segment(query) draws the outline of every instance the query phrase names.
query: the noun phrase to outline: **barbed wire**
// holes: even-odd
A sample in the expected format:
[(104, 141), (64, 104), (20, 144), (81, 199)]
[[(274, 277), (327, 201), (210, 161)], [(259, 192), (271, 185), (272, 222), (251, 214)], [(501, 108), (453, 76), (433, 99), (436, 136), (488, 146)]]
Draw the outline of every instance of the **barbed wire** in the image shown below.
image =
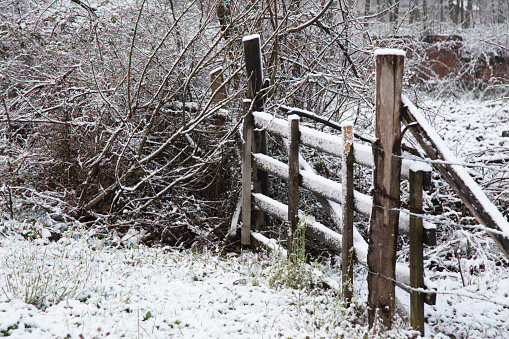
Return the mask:
[(456, 292), (458, 290), (452, 291), (440, 290), (433, 288), (434, 289), (416, 288), (409, 285), (386, 276), (378, 272), (370, 271), (368, 266), (363, 264), (358, 263), (367, 269), (368, 274), (375, 275), (390, 281), (400, 288), (408, 292), (417, 292), (425, 294), (431, 294), (452, 295), (471, 298), (471, 299), (484, 301), (504, 307), (509, 309), (509, 303), (505, 303), (482, 296), (475, 295), (463, 292), (464, 293), (460, 293)]
[(456, 227), (461, 228), (474, 229), (487, 232), (504, 237), (509, 239), (509, 236), (501, 231), (483, 226), (481, 224), (473, 225), (469, 225), (446, 221), (439, 220), (440, 216), (435, 216), (425, 213), (427, 212), (422, 213), (424, 214), (411, 212), (409, 209), (397, 208), (389, 208), (379, 205), (373, 205), (377, 208), (388, 211), (397, 211), (406, 215), (415, 217), (420, 218), (424, 221), (428, 221), (433, 224), (439, 224), (443, 225)]
[[(497, 166), (488, 165), (476, 163), (475, 164), (463, 162), (456, 162), (440, 160), (435, 160), (428, 158), (420, 158), (415, 156), (399, 155), (395, 154), (375, 145), (374, 147), (379, 150), (393, 157), (402, 159), (421, 162), (429, 164), (445, 165), (466, 167), (467, 168), (483, 168), (490, 169), (495, 171), (504, 172), (509, 172), (509, 168), (501, 168)], [(509, 167), (509, 161), (504, 165)]]

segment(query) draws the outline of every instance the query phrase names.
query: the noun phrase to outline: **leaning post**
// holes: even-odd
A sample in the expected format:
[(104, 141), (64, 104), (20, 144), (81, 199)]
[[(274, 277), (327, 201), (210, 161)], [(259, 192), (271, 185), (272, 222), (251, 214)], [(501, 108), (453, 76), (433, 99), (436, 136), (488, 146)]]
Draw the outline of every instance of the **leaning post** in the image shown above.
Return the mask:
[(423, 215), (423, 184), (425, 174), (431, 170), (426, 164), (417, 164), (410, 168), (409, 177), (410, 197), (409, 201), (411, 214), (410, 219), (410, 285), (413, 289), (410, 296), (411, 326), (420, 333), (422, 337), (425, 333), (424, 308), (424, 300), (425, 294), (414, 289), (424, 289), (423, 245), (424, 235), (422, 213)]
[(298, 223), (299, 219), (298, 215), (299, 195), (299, 147), (299, 123), (300, 117), (297, 115), (291, 115), (288, 117), (289, 137), (289, 179), (288, 183), (289, 187), (288, 192), (288, 218), (290, 226), (287, 245), (288, 257), (293, 260), (292, 255), (295, 249), (295, 238), (298, 227)]
[[(258, 34), (243, 37), (243, 42), (246, 68), (248, 79), (247, 97), (253, 101), (252, 107), (252, 111), (263, 111), (263, 99), (262, 90), (264, 81), (263, 76), (262, 56), (260, 38)], [(261, 193), (268, 196), (268, 173), (253, 167), (253, 184), (255, 193)], [(254, 152), (259, 153), (266, 154), (266, 135), (265, 131), (255, 131), (254, 136)], [(261, 211), (256, 211), (254, 217), (254, 227), (258, 230), (266, 224), (266, 215)]]
[(243, 139), (242, 156), (242, 215), (241, 238), (241, 245), (250, 245), (251, 221), (251, 196), (252, 164), (252, 159), (251, 154), (253, 143), (253, 118), (251, 110), (251, 105), (252, 101), (248, 99), (244, 99), (243, 104), (244, 116), (243, 131), (242, 135)]
[(377, 140), (373, 143), (373, 151), (375, 167), (373, 173), (373, 204), (370, 223), (368, 251), (368, 319), (371, 328), (379, 321), (384, 328), (391, 328), (395, 309), (395, 274), (400, 198), (401, 146), (400, 110), (401, 102), (402, 80), (405, 52), (400, 50), (390, 49), (381, 49), (375, 52), (376, 64), (376, 136)]
[(343, 122), (342, 129), (344, 148), (344, 153), (342, 159), (342, 220), (342, 292), (346, 301), (351, 301), (353, 294), (353, 262), (354, 258), (353, 239), (353, 223), (354, 203), (353, 196), (354, 192), (353, 183), (353, 165), (354, 161), (353, 142), (353, 126), (351, 122)]

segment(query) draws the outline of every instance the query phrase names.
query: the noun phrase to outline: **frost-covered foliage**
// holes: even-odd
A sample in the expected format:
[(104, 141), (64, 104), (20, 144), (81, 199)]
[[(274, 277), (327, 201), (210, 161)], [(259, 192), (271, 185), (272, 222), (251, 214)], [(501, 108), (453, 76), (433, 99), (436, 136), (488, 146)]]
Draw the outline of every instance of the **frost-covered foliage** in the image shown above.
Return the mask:
[[(227, 102), (215, 106), (211, 103), (208, 73), (220, 64), (230, 68), (224, 78), (236, 76), (239, 61), (234, 48), (230, 59), (224, 57), (232, 41), (225, 38), (216, 23), (215, 3), (205, 7), (196, 2), (159, 2), (107, 1), (78, 5), (70, 1), (2, 1), (2, 31), (0, 42), (1, 71), (0, 86), (3, 109), (1, 174), (5, 192), (9, 191), (11, 201), (4, 201), (7, 208), (16, 210), (18, 199), (28, 203), (33, 202), (45, 208), (62, 209), (72, 216), (95, 220), (103, 214), (110, 224), (119, 216), (139, 217), (148, 211), (172, 211), (179, 205), (177, 213), (153, 213), (148, 224), (142, 216), (139, 223), (148, 228), (158, 228), (161, 222), (172, 223), (174, 228), (182, 227), (179, 221), (196, 220), (196, 224), (206, 222), (209, 212), (222, 219), (229, 208), (229, 198), (235, 185), (232, 136), (237, 118), (234, 111), (226, 124), (215, 124), (214, 120), (224, 116), (223, 108), (235, 108)], [(158, 200), (157, 207), (148, 206)]]
[[(239, 1), (228, 3), (221, 1), (56, 1), (4, 0), (0, 17), (0, 93), (2, 112), (0, 151), (0, 177), (4, 184), (2, 205), (14, 215), (25, 204), (64, 214), (91, 224), (123, 225), (126, 219), (150, 231), (153, 241), (190, 245), (198, 237), (204, 243), (223, 233), (238, 195), (239, 169), (237, 128), (242, 118), (241, 100), (245, 95), (245, 73), (241, 37), (248, 34), (261, 33), (266, 77), (270, 86), (266, 90), (266, 108), (273, 110), (278, 104), (287, 103), (322, 112), (332, 120), (356, 117), (359, 124), (370, 126), (369, 115), (358, 114), (357, 106), (371, 107), (366, 83), (370, 78), (371, 50), (363, 48), (365, 27), (352, 20), (339, 25), (346, 17), (337, 4), (320, 4), (313, 1), (301, 2), (298, 9), (283, 2)], [(210, 72), (222, 66), (221, 82), (229, 97), (221, 102), (213, 102)]]
[(407, 86), (434, 93), (438, 96), (453, 94), (457, 92), (473, 91), (478, 96), (484, 98), (492, 98), (500, 96), (507, 96), (509, 88), (509, 79), (506, 74), (509, 67), (509, 56), (507, 45), (509, 39), (507, 19), (502, 23), (485, 22), (466, 27), (448, 22), (442, 22), (430, 19), (409, 24), (403, 21), (399, 25), (375, 24), (372, 31), (374, 43), (380, 46), (400, 48), (407, 52), (405, 63), (406, 72), (405, 77)]

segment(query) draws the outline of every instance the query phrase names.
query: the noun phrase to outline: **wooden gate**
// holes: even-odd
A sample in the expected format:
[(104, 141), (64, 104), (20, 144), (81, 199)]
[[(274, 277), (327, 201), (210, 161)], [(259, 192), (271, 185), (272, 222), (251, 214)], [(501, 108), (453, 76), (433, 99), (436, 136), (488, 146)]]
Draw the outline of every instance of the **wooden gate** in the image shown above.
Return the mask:
[[(428, 125), (417, 110), (401, 92), (404, 57), (404, 52), (397, 50), (380, 50), (376, 52), (376, 138), (360, 137), (364, 141), (372, 141), (371, 147), (354, 141), (353, 125), (349, 123), (338, 126), (330, 122), (326, 124), (343, 132), (341, 137), (314, 130), (299, 124), (304, 117), (319, 121), (324, 120), (310, 112), (281, 105), (281, 111), (290, 114), (287, 121), (263, 111), (263, 79), (259, 36), (253, 35), (243, 39), (249, 82), (248, 99), (244, 100), (243, 148), (242, 165), (242, 212), (241, 243), (246, 246), (257, 242), (274, 243), (252, 229), (253, 221), (260, 228), (260, 217), (253, 219), (252, 211), (262, 211), (278, 219), (287, 221), (289, 226), (287, 250), (291, 258), (294, 237), (301, 214), (298, 209), (299, 186), (313, 193), (339, 227), (341, 234), (315, 221), (304, 220), (307, 234), (342, 254), (342, 292), (345, 298), (351, 298), (352, 265), (354, 260), (368, 268), (368, 289), (369, 318), (371, 326), (377, 318), (387, 327), (391, 326), (398, 298), (395, 292), (396, 285), (411, 294), (411, 325), (424, 335), (424, 302), (434, 304), (436, 299), (431, 282), (423, 277), (423, 243), (432, 246), (436, 245), (436, 226), (422, 220), (422, 188), (430, 184), (431, 168), (423, 162), (401, 158), (401, 139), (407, 128), (411, 131), (432, 160), (444, 160), (431, 162), (464, 201), (481, 223), (498, 231), (492, 236), (507, 255), (509, 227), (507, 219), (493, 211), (491, 203), (476, 190), (473, 181), (464, 169), (448, 163), (454, 160), (436, 133)], [(300, 144), (339, 157), (342, 167), (341, 184), (317, 175), (299, 154)], [(265, 132), (288, 140), (288, 165), (265, 154)], [(355, 191), (353, 181), (353, 163), (374, 169), (372, 196)], [(268, 196), (266, 173), (288, 181), (288, 206)], [(410, 266), (396, 263), (396, 250), (397, 238), (400, 233), (410, 237)], [(368, 244), (353, 225), (353, 211), (371, 217)], [(400, 179), (409, 180), (410, 201), (404, 204), (400, 199)], [(408, 126), (401, 133), (400, 120)]]

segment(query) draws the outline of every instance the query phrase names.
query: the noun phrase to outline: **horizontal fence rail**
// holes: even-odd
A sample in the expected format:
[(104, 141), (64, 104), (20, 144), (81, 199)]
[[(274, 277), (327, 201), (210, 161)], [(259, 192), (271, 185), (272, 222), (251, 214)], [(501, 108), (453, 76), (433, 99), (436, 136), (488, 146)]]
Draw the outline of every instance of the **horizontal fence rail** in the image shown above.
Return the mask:
[[(341, 253), (342, 235), (332, 230), (319, 222), (312, 220), (304, 220), (306, 227), (306, 234), (320, 241), (332, 249)], [(279, 220), (287, 221), (287, 217), (288, 205), (282, 203), (262, 194), (256, 193), (251, 194), (254, 205), (258, 208), (264, 211), (275, 218)], [(367, 267), (367, 258), (368, 246), (360, 234), (354, 237), (354, 247), (357, 262)], [(396, 263), (396, 280), (401, 288), (410, 293), (410, 289), (406, 286), (410, 286), (410, 269), (407, 265), (400, 263)], [(436, 295), (431, 291), (436, 288), (435, 284), (428, 279), (424, 279), (424, 287), (431, 292), (425, 294), (425, 302), (430, 305), (436, 304)], [(303, 212), (299, 210), (299, 216), (304, 216)]]
[[(301, 178), (300, 185), (304, 188), (329, 200), (342, 205), (342, 197), (343, 193), (342, 184), (315, 174), (309, 171), (301, 170), (300, 173)], [(288, 165), (269, 156), (258, 153), (252, 153), (252, 162), (260, 169), (281, 179), (287, 181), (289, 177), (288, 175), (289, 169)], [(354, 190), (354, 206), (356, 211), (366, 216), (370, 216), (372, 208), (372, 197)], [(428, 222), (424, 221), (424, 243), (431, 246), (436, 246), (436, 225)], [(399, 219), (399, 229), (401, 234), (408, 235), (410, 222), (410, 211), (402, 209)]]
[[(343, 155), (343, 141), (341, 137), (332, 135), (303, 126), (299, 128), (300, 134), (300, 143), (302, 144), (341, 158)], [(270, 114), (265, 112), (252, 112), (255, 127), (281, 137), (288, 138), (288, 121), (277, 118)], [(356, 163), (368, 168), (374, 168), (373, 153), (371, 147), (363, 144), (355, 144), (354, 151), (354, 158)], [(407, 159), (402, 159), (401, 176), (405, 179), (409, 179), (409, 169), (419, 162)]]

